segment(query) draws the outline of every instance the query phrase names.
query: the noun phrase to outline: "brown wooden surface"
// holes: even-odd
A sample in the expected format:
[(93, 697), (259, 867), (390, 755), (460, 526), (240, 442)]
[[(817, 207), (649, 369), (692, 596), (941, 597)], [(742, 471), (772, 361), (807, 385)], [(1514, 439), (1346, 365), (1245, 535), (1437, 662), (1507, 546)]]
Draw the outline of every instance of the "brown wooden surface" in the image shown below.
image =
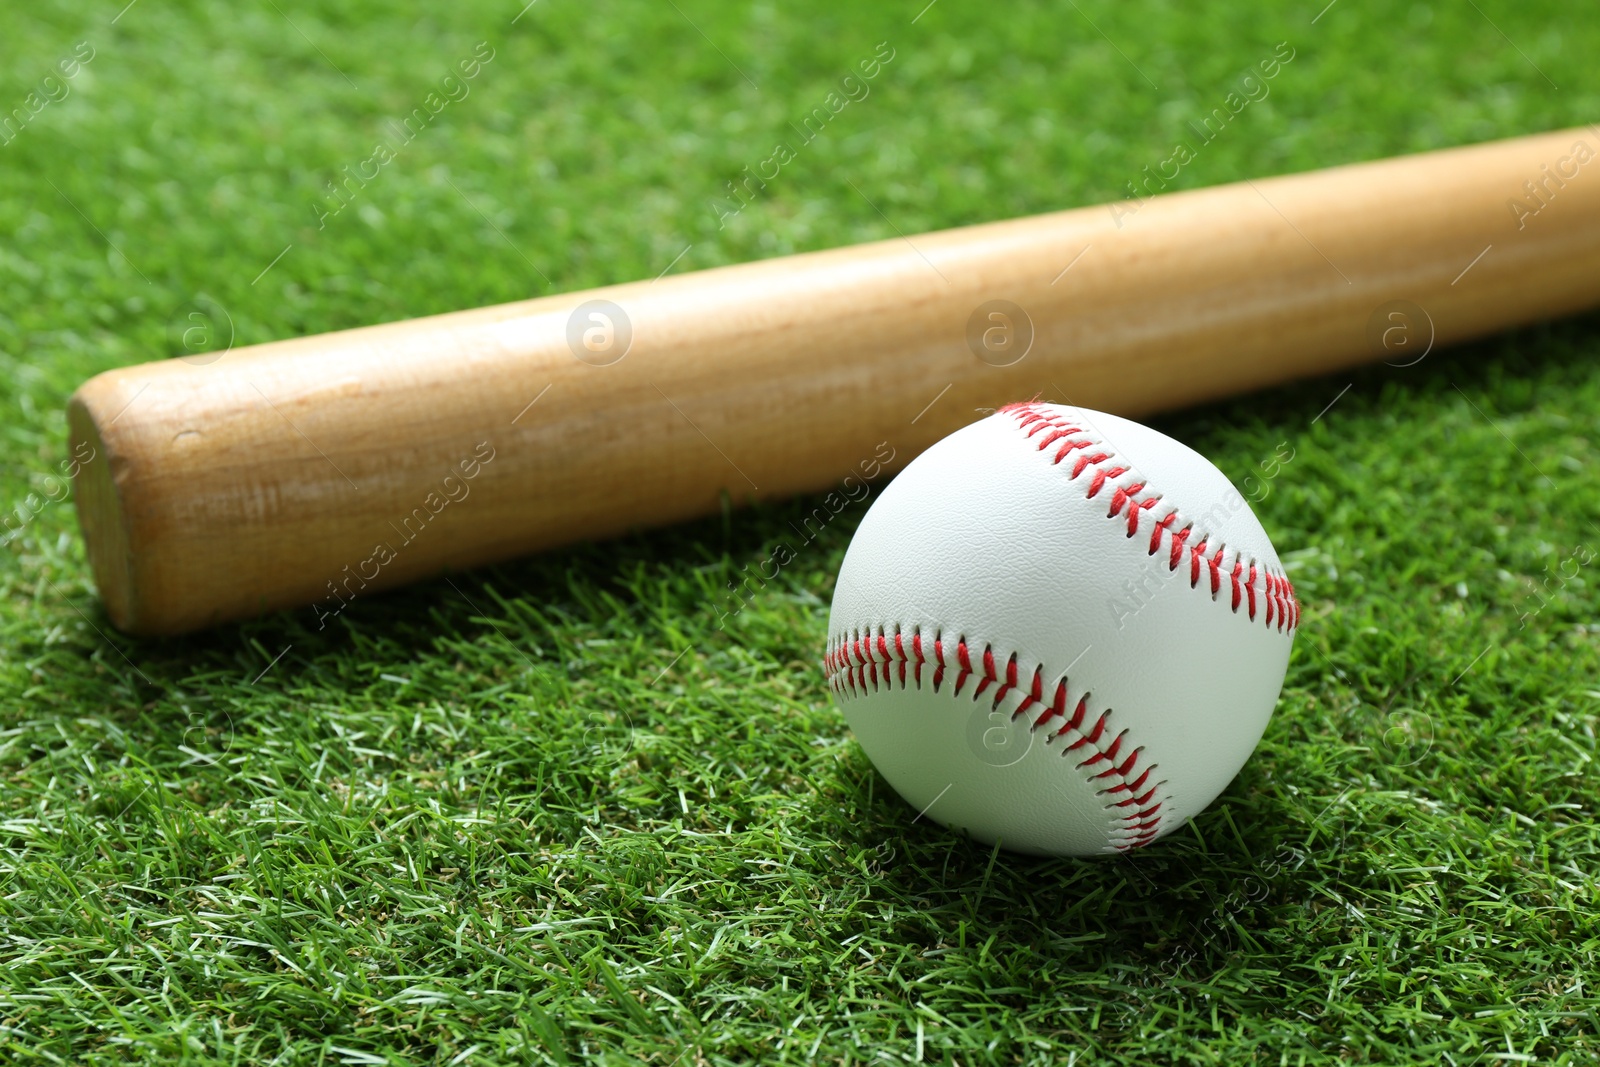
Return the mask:
[[(1367, 337), (1374, 310), (1400, 298), (1426, 309), (1439, 345), (1600, 303), (1600, 159), (1558, 185), (1544, 178), (1582, 142), (1600, 150), (1600, 138), (1587, 128), (1358, 165), (936, 233), (235, 350), (204, 366), (173, 359), (111, 371), (87, 381), (68, 403), (72, 440), (96, 449), (77, 477), (76, 498), (96, 580), (114, 624), (135, 634), (169, 634), (281, 607), (335, 599), (552, 546), (715, 512), (724, 490), (736, 501), (825, 489), (892, 449), (895, 467), (988, 408), (1032, 395), (1137, 416), (1384, 357)], [(567, 345), (569, 312), (596, 297), (622, 306), (634, 327), (627, 356), (606, 367), (579, 362)], [(1036, 330), (1030, 353), (1008, 368), (977, 359), (967, 342), (968, 318), (991, 298), (1019, 304)], [(1545, 208), (1519, 222), (1508, 201), (1537, 205), (1523, 183), (1546, 180)], [(458, 465), (493, 451), (468, 481)], [(449, 483), (462, 498), (437, 507)]]

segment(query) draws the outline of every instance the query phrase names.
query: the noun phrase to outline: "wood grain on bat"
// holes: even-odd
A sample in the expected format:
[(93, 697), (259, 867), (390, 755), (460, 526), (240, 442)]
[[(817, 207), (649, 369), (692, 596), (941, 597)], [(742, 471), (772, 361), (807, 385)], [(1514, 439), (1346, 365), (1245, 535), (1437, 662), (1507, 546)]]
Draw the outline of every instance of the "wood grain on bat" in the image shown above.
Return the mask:
[[(900, 463), (986, 409), (1033, 395), (1138, 416), (1383, 357), (1368, 337), (1375, 312), (1394, 299), (1424, 308), (1436, 345), (1600, 304), (1600, 168), (1585, 167), (1551, 187), (1546, 170), (1600, 139), (1586, 128), (947, 231), (240, 349), (202, 366), (175, 359), (110, 371), (85, 383), (68, 403), (72, 440), (96, 449), (77, 477), (77, 501), (94, 575), (114, 624), (136, 634), (174, 633), (286, 606), (334, 600), (551, 546), (711, 513), (727, 493), (735, 502), (826, 489), (887, 443)], [(1010, 301), (1032, 322), (1032, 348), (1012, 366), (979, 358), (968, 344), (969, 320), (986, 301)], [(593, 299), (615, 303), (631, 323), (632, 343), (621, 360), (577, 359), (568, 339), (573, 310)], [(1544, 180), (1543, 208), (1518, 215), (1512, 201), (1534, 204), (1523, 183)]]

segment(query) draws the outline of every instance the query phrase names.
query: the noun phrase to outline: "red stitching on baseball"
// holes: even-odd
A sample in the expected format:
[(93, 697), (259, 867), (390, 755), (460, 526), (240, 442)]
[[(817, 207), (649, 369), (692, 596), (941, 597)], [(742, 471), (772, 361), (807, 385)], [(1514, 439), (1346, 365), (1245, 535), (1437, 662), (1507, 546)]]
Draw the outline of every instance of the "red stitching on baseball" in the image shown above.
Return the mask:
[[(1064, 720), (1044, 743), (1067, 740), (1061, 755), (1082, 754), (1074, 769), (1087, 772), (1085, 781), (1098, 786), (1113, 824), (1109, 843), (1120, 852), (1144, 846), (1157, 836), (1161, 803), (1146, 806), (1159, 788), (1158, 782), (1145, 789), (1157, 765), (1144, 763), (1144, 747), (1123, 751), (1130, 743), (1127, 729), (1110, 736), (1112, 710), (1103, 710), (1088, 731), (1082, 730), (1089, 711), (1090, 694), (1085, 692), (1068, 716), (1068, 679), (1060, 678), (1052, 701), (1029, 729), (1038, 729), (1054, 719)], [(923, 660), (921, 630), (913, 633), (909, 658), (898, 625), (892, 645), (887, 639), (888, 629), (840, 639), (823, 656), (831, 687), (836, 694), (859, 697), (886, 689), (906, 689), (904, 665), (914, 656), (918, 688)], [(1014, 690), (1020, 690), (1017, 654), (1010, 654), (999, 668), (993, 646), (984, 645), (976, 667), (964, 636), (954, 643), (953, 664), (960, 673), (950, 696), (960, 696), (968, 676), (980, 677), (968, 698), (975, 703), (992, 688), (988, 703), (994, 709)], [(1027, 692), (1011, 718), (1016, 719), (1032, 706), (1044, 704), (1044, 667), (1035, 667)], [(937, 692), (946, 664), (946, 642), (937, 634), (933, 641), (935, 669), (933, 687)], [(898, 661), (899, 672), (890, 669)]]
[[(1171, 537), (1172, 544), (1169, 569), (1175, 571), (1181, 559), (1184, 545), (1192, 531), (1192, 524), (1186, 526)], [(1192, 580), (1191, 585), (1195, 584)]]
[[(1036, 444), (1039, 452), (1060, 441), (1052, 460), (1058, 466), (1072, 451), (1080, 452), (1069, 471), (1074, 482), (1086, 469), (1094, 468), (1085, 496), (1093, 500), (1108, 483), (1130, 472), (1126, 466), (1101, 466), (1114, 461), (1114, 456), (1071, 418), (1049, 411), (1033, 401), (1003, 406), (1000, 411), (1014, 416), (1029, 439), (1045, 431)], [(1258, 597), (1265, 608), (1265, 624), (1282, 632), (1292, 632), (1299, 625), (1301, 610), (1291, 582), (1285, 575), (1271, 573), (1239, 554), (1228, 577), (1231, 610), (1237, 614), (1244, 605), (1249, 619), (1256, 620)], [(1206, 557), (1211, 535), (1197, 533), (1190, 523), (1174, 531), (1178, 513), (1175, 507), (1155, 523), (1150, 540), (1149, 555), (1157, 555), (1163, 535), (1170, 540), (1169, 570), (1176, 570), (1185, 551), (1190, 555), (1190, 587), (1199, 586), (1202, 565), (1210, 572), (1211, 595), (1215, 600), (1222, 591), (1225, 546), (1218, 546), (1210, 558)], [(1138, 533), (1140, 512), (1151, 509), (1162, 498), (1158, 493), (1139, 498), (1148, 486), (1141, 481), (1113, 489), (1107, 518), (1123, 518), (1130, 538)], [(1191, 547), (1187, 543), (1192, 535), (1199, 541)], [(1241, 578), (1248, 564), (1248, 578)]]
[[(1153, 556), (1159, 551), (1161, 534), (1177, 519), (1177, 513), (1175, 509), (1164, 518), (1158, 521), (1153, 529), (1148, 554)], [(1176, 553), (1173, 562), (1173, 567), (1176, 567)]]

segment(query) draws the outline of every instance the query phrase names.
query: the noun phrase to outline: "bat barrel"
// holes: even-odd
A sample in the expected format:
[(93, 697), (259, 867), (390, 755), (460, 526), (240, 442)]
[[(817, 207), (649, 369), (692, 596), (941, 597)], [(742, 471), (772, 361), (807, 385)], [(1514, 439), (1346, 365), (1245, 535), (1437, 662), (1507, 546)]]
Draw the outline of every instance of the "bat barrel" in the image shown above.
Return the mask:
[(325, 626), (354, 600), (398, 584), (554, 546), (715, 512), (726, 494), (736, 502), (874, 482), (980, 412), (1031, 395), (1137, 416), (1374, 360), (1412, 364), (1433, 347), (1600, 304), (1600, 136), (1586, 128), (1188, 192), (1159, 194), (1157, 177), (1129, 201), (239, 349), (216, 358), (167, 360), (105, 372), (82, 385), (68, 403), (78, 509), (92, 569), (111, 621), (132, 634), (168, 634), (303, 604)]

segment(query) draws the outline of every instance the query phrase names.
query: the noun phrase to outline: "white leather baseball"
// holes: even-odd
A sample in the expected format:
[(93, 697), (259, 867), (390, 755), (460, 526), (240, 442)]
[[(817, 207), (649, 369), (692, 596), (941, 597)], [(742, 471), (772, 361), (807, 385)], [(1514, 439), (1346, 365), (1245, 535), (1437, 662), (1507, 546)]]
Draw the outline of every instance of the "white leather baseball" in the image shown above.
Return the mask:
[(1126, 851), (1169, 834), (1215, 799), (1259, 742), (1281, 689), (1300, 608), (1270, 541), (1242, 496), (1206, 458), (1157, 431), (1116, 416), (1057, 404), (1014, 404), (945, 438), (909, 464), (870, 507), (846, 553), (832, 605), (825, 670), (852, 730), (875, 765), (907, 802), (931, 819), (1018, 852), (1078, 855)]

